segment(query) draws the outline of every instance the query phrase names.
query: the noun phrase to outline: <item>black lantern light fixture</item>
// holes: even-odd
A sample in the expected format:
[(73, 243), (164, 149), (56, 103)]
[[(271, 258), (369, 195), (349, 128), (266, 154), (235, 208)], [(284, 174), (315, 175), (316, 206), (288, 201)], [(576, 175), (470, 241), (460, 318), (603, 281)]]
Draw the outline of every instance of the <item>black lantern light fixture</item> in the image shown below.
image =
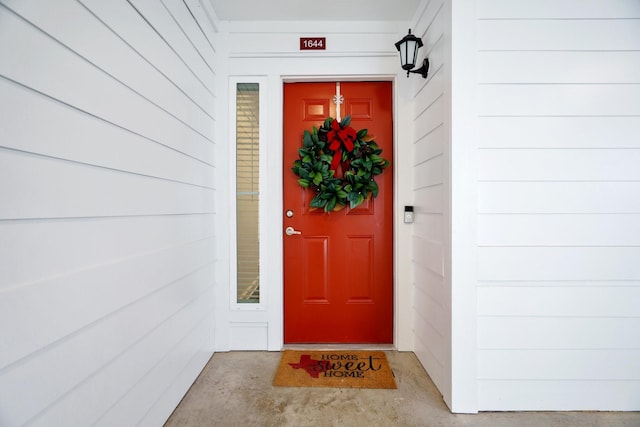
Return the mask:
[(427, 58), (425, 58), (422, 65), (419, 69), (413, 70), (416, 65), (418, 49), (423, 46), (422, 40), (411, 33), (411, 29), (409, 29), (408, 34), (401, 40), (395, 43), (395, 45), (400, 54), (401, 67), (407, 71), (407, 77), (409, 77), (409, 73), (414, 73), (422, 75), (423, 78), (427, 78), (429, 66), (429, 62)]

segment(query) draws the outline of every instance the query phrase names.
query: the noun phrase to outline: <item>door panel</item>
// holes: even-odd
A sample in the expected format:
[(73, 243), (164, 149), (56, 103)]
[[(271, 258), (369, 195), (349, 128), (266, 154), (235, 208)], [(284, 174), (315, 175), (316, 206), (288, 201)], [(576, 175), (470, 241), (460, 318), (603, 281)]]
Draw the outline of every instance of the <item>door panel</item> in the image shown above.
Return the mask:
[(332, 99), (336, 92), (336, 83), (291, 83), (284, 86), (284, 150), (283, 181), (284, 199), (283, 214), (289, 210), (293, 212), (293, 217), (284, 216), (284, 227), (292, 227), (302, 234), (284, 235), (284, 293), (285, 343), (393, 343), (393, 243), (392, 229), (393, 183), (392, 102), (390, 82), (361, 82), (357, 83), (341, 83), (341, 93), (344, 98), (341, 116), (351, 115), (351, 125), (356, 131), (366, 128), (383, 151), (382, 156), (392, 162), (381, 175), (374, 177), (380, 189), (378, 197), (367, 200), (355, 209), (346, 208), (329, 213), (309, 207), (314, 196), (313, 191), (301, 188), (291, 168), (298, 155), (304, 130), (320, 126), (327, 116), (335, 117), (336, 109)]
[(303, 304), (322, 303), (329, 303), (329, 292), (328, 273), (327, 268), (328, 264), (328, 239), (326, 236), (314, 237), (303, 236), (302, 239), (302, 254), (306, 257), (303, 263), (306, 267), (304, 270), (304, 279), (301, 283), (304, 287)]

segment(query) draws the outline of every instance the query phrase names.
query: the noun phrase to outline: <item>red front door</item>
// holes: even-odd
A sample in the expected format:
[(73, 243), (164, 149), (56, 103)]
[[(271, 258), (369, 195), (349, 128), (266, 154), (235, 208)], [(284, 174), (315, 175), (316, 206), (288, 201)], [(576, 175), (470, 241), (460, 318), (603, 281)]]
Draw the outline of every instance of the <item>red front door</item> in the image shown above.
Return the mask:
[[(313, 126), (319, 128), (327, 117), (336, 117), (336, 105), (332, 100), (336, 92), (336, 83), (291, 83), (284, 86), (284, 199), (283, 214), (285, 227), (292, 227), (301, 234), (284, 235), (284, 343), (393, 343), (393, 173), (391, 165), (374, 178), (379, 188), (379, 194), (353, 209), (347, 208), (326, 213), (321, 209), (312, 209), (309, 204), (314, 195), (312, 190), (300, 187), (297, 176), (291, 169), (301, 147), (304, 130), (311, 131)], [(392, 134), (392, 94), (390, 82), (342, 82), (339, 89), (345, 101), (341, 106), (341, 117), (351, 116), (351, 127), (357, 131), (366, 128), (383, 151), (381, 156), (392, 162), (393, 149)]]

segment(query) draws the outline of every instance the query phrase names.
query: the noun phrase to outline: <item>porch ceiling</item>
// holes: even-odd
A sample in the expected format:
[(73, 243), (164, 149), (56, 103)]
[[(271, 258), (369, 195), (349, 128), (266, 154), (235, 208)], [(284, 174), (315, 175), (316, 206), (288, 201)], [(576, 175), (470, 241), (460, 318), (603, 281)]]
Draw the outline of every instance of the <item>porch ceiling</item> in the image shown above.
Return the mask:
[(324, 0), (320, 1), (308, 0), (210, 0), (219, 19), (225, 21), (364, 21), (411, 21), (419, 5), (421, 0)]

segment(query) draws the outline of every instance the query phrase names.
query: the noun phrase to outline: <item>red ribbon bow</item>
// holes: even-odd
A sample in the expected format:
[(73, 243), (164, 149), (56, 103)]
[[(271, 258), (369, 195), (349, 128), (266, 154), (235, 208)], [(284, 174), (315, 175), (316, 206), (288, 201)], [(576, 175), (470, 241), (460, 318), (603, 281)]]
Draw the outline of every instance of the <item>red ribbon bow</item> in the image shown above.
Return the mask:
[(353, 151), (354, 147), (354, 143), (357, 137), (357, 132), (352, 128), (348, 126), (342, 127), (336, 119), (334, 119), (331, 125), (332, 129), (328, 132), (327, 137), (329, 148), (334, 152), (330, 168), (335, 171), (338, 165), (341, 163), (342, 153), (341, 147), (344, 147), (349, 153)]

